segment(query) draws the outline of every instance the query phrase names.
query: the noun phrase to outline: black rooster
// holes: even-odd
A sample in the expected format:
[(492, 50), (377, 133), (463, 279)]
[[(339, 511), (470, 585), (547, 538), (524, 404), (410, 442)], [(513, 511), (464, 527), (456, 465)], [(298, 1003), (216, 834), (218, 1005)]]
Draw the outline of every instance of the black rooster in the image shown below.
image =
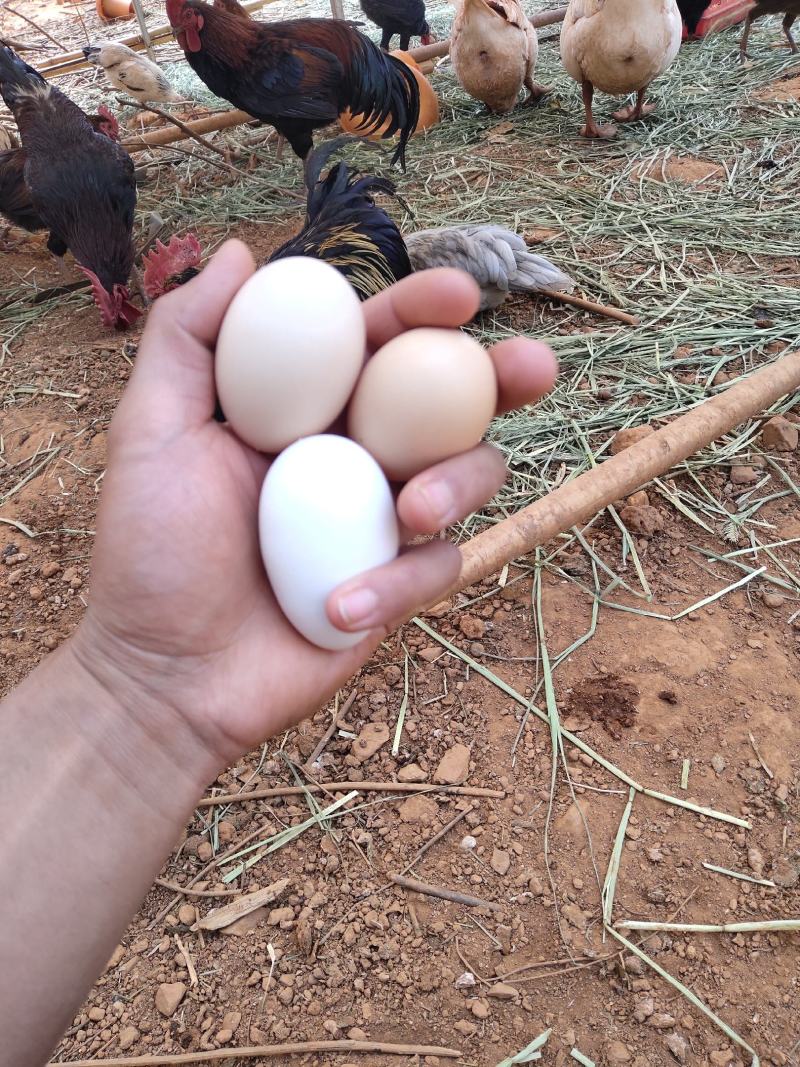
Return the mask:
[(381, 52), (370, 40), (344, 21), (311, 18), (266, 23), (253, 20), (232, 0), (219, 0), (213, 7), (202, 0), (166, 0), (168, 18), (191, 67), (212, 92), (259, 119), (275, 127), (304, 161), (313, 147), (313, 132), (336, 121), (345, 109), (363, 117), (371, 129), (389, 120), (384, 138), (399, 133), (399, 142), (394, 158), (404, 164), (406, 146), (419, 118), (419, 90), (412, 71), (398, 60)]
[(61, 256), (69, 249), (92, 284), (92, 291), (106, 325), (126, 326), (141, 314), (130, 302), (127, 284), (134, 261), (132, 234), (136, 196), (133, 162), (123, 148), (107, 136), (96, 132), (82, 110), (7, 47), (0, 48), (0, 93), (16, 120), (26, 157), (23, 171), (32, 206), (50, 233), (48, 249)]
[(391, 40), (394, 35), (400, 35), (400, 50), (408, 50), (411, 36), (419, 36), (423, 45), (431, 43), (431, 32), (426, 17), (426, 9), (424, 0), (360, 0), (360, 6), (365, 15), (382, 30), (381, 46), (385, 51), (390, 48)]
[(322, 260), (335, 267), (351, 284), (362, 301), (371, 297), (413, 272), (407, 250), (399, 229), (387, 213), (374, 202), (373, 193), (396, 194), (392, 181), (372, 175), (358, 176), (342, 160), (332, 167), (324, 180), (319, 177), (330, 156), (349, 138), (340, 138), (322, 145), (310, 156), (307, 171), (308, 194), (306, 223), (301, 231), (269, 256), (268, 262), (293, 256), (306, 256)]

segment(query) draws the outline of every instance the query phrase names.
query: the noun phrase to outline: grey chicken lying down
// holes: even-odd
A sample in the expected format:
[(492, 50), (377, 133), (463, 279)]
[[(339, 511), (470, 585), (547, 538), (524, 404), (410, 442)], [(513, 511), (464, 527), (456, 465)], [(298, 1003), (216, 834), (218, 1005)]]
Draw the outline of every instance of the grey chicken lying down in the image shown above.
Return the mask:
[(489, 224), (469, 224), (460, 226), (422, 230), (403, 237), (414, 272), (435, 267), (455, 267), (469, 273), (479, 285), (481, 293), (480, 311), (498, 308), (510, 294), (516, 292), (535, 292), (547, 289), (569, 293), (574, 290), (574, 282), (570, 277), (545, 258), (530, 251), (522, 237), (497, 225)]

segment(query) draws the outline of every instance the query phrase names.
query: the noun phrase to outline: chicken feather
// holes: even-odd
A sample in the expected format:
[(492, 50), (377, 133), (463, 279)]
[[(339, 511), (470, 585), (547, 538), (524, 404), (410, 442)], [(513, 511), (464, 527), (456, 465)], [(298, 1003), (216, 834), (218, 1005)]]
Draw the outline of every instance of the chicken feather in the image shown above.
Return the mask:
[(456, 227), (429, 229), (406, 235), (405, 242), (414, 271), (437, 267), (455, 267), (471, 275), (481, 290), (480, 311), (497, 308), (512, 292), (534, 292), (546, 289), (570, 293), (574, 288), (573, 280), (543, 256), (531, 252), (520, 235), (494, 224), (470, 224)]

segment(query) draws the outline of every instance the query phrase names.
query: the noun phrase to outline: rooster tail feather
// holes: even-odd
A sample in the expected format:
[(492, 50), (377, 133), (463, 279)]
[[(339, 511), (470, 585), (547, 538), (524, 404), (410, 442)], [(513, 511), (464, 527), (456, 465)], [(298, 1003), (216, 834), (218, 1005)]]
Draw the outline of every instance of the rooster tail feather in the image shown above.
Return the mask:
[(399, 143), (392, 157), (392, 163), (398, 162), (404, 170), (406, 145), (418, 124), (420, 100), (418, 83), (411, 69), (395, 57), (384, 53), (366, 37), (360, 36), (360, 47), (355, 53), (350, 65), (351, 83), (347, 103), (353, 114), (364, 114), (364, 128), (378, 128), (388, 121), (388, 125), (382, 136), (387, 138), (399, 133)]
[(0, 94), (8, 107), (13, 113), (15, 104), (19, 103), (22, 98), (38, 95), (44, 96), (48, 94), (49, 88), (48, 84), (37, 71), (26, 63), (10, 48), (6, 46), (0, 46)]

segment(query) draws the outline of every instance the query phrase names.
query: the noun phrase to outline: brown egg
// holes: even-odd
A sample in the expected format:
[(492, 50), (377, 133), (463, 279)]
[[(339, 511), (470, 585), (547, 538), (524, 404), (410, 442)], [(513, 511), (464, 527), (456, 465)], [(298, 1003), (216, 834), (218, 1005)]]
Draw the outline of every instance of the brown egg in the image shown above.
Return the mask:
[[(420, 106), (419, 119), (414, 131), (414, 135), (438, 123), (439, 119), (439, 104), (437, 95), (430, 83), (422, 73), (418, 65), (408, 52), (397, 50), (390, 53), (411, 69), (418, 84), (420, 95)], [(389, 124), (388, 118), (378, 129), (360, 128), (360, 124), (363, 119), (363, 115), (353, 116), (349, 109), (340, 115), (340, 124), (345, 132), (358, 136), (366, 137), (371, 140), (379, 140)]]
[(494, 415), (497, 401), (497, 383), (493, 364), (487, 352), (473, 338), (458, 330), (421, 328), (400, 335), (381, 348), (366, 365), (351, 400), (348, 416), (348, 435), (373, 455), (390, 479), (403, 482), (428, 466), (472, 448), (480, 442)]

